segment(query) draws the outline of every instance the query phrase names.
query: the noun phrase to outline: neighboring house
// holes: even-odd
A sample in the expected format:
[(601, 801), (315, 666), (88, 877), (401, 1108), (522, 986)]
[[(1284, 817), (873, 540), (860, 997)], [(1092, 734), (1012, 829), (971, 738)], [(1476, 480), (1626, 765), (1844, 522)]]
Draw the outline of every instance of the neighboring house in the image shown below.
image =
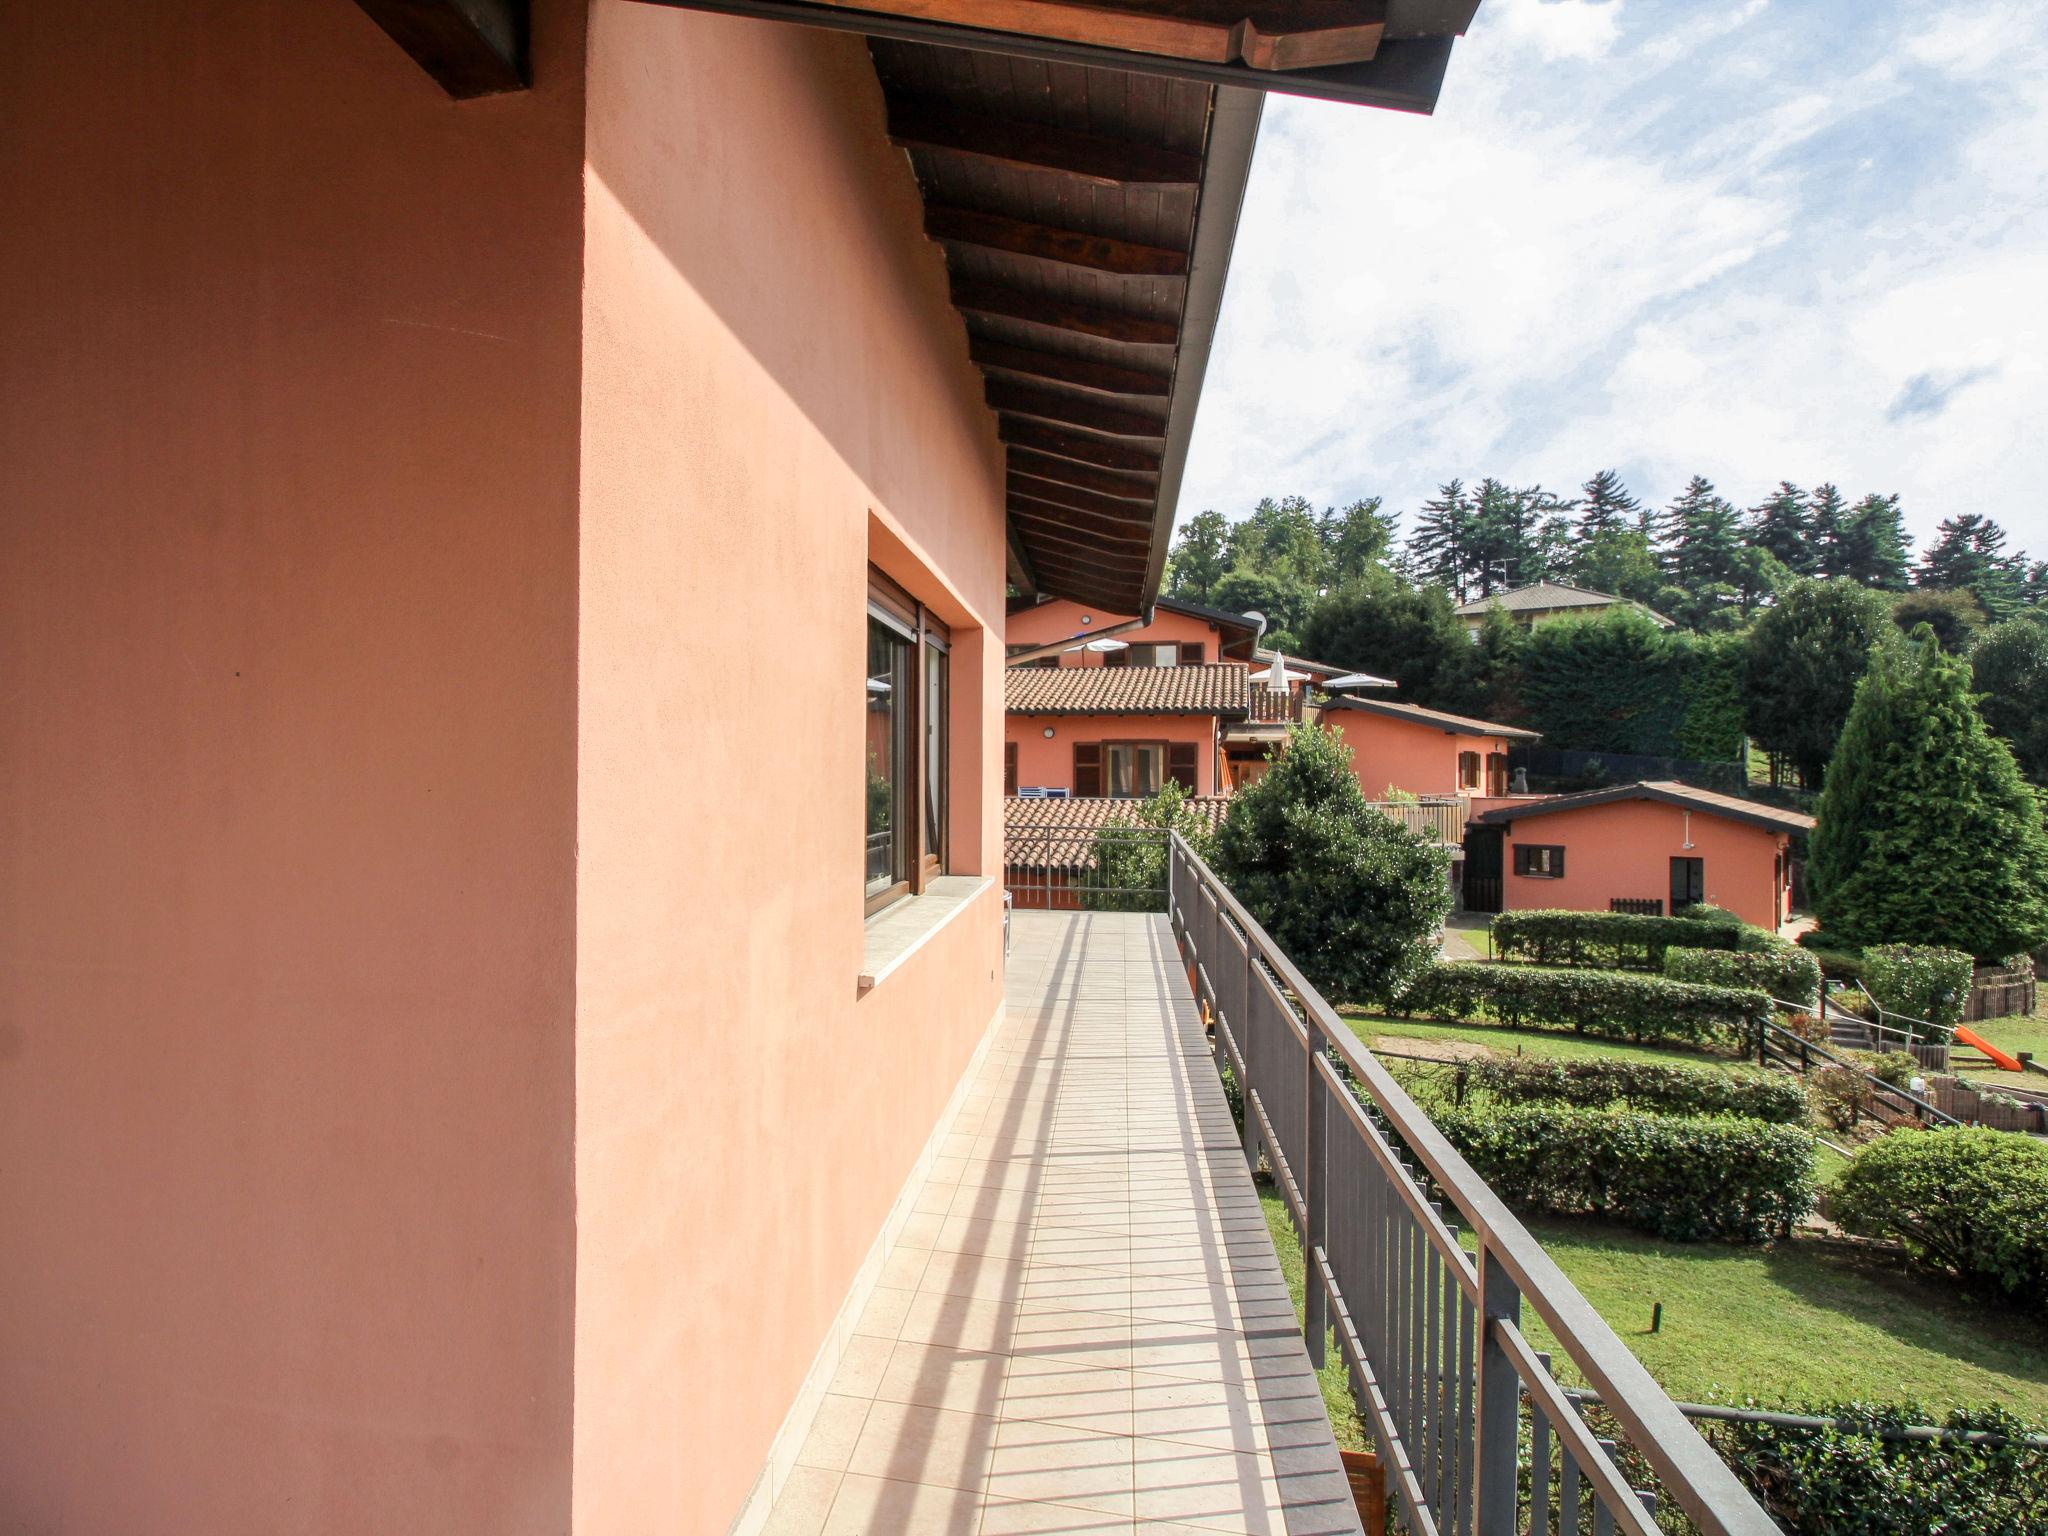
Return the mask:
[(1491, 608), (1499, 606), (1512, 621), (1526, 628), (1560, 618), (1592, 614), (1620, 606), (1634, 607), (1663, 628), (1672, 627), (1672, 621), (1639, 603), (1627, 599), (1565, 584), (1545, 581), (1509, 590), (1461, 604), (1454, 611), (1468, 629), (1477, 633)]
[(1486, 810), (1473, 818), (1467, 834), (1466, 905), (1477, 912), (1547, 908), (1665, 912), (1699, 901), (1724, 908), (1749, 923), (1775, 930), (1789, 918), (1791, 837), (1814, 827), (1810, 817), (1672, 782), (1659, 781), (1551, 797)]
[[(1131, 802), (1104, 798), (1031, 799), (1011, 797), (1005, 801), (1005, 884), (1017, 909), (1073, 910), (1087, 906), (1088, 875), (1098, 854), (1098, 837), (1105, 828), (1134, 821), (1137, 809)], [(1214, 833), (1229, 803), (1225, 797), (1200, 797), (1184, 803)]]
[[(1266, 88), (1427, 111), (1469, 2), (1313, 42), (1303, 76), (1252, 67), (1237, 12), (1148, 3), (1150, 52), (1097, 7), (546, 0), (79, 0), (16, 8), (8, 34), (0, 502), (6, 688), (0, 691), (0, 1128), (0, 1525), (63, 1532), (702, 1536), (762, 1530), (965, 1079), (1003, 1017), (1001, 746), (1006, 585), (1133, 614), (1155, 597)], [(846, 1479), (833, 1529), (937, 1530), (940, 1509), (861, 1503)], [(1282, 6), (1258, 56), (1299, 62)], [(738, 697), (773, 651), (776, 709)], [(1223, 1496), (1218, 1520), (1268, 1518)]]
[(1370, 799), (1384, 798), (1389, 791), (1416, 796), (1505, 797), (1510, 793), (1508, 755), (1511, 744), (1536, 742), (1540, 733), (1376, 697), (1343, 696), (1332, 700), (1323, 714), (1323, 725), (1341, 736), (1353, 752), (1353, 768)]

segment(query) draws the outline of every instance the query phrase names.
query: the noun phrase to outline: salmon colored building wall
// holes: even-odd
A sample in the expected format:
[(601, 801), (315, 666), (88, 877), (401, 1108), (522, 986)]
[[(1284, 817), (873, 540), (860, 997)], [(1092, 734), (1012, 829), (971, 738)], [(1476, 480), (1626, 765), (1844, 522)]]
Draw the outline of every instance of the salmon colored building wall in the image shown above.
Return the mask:
[[(1777, 859), (1790, 848), (1787, 834), (1693, 810), (1689, 818), (1691, 848), (1687, 848), (1687, 814), (1682, 807), (1655, 801), (1621, 801), (1517, 820), (1503, 840), (1504, 902), (1509, 910), (1552, 908), (1604, 912), (1615, 897), (1669, 899), (1671, 857), (1702, 858), (1706, 902), (1729, 910), (1746, 922), (1775, 930), (1788, 916)], [(1565, 876), (1548, 878), (1514, 875), (1514, 848), (1519, 843), (1565, 847)]]
[[(1197, 795), (1216, 795), (1216, 718), (1211, 716), (1040, 716), (1013, 714), (1005, 717), (1005, 740), (1018, 744), (1018, 786), (1074, 789), (1073, 750), (1076, 743), (1115, 741), (1152, 742), (1192, 742), (1196, 744)], [(1048, 725), (1055, 733), (1051, 740), (1042, 734)]]
[(533, 91), (458, 107), (355, 6), (334, 0), (82, 1), (10, 8), (0, 67), (0, 1093), (0, 1529), (170, 1536), (289, 1532), (559, 1533), (569, 1526), (573, 1316), (576, 693), (583, 16), (577, 4), (536, 6)]
[[(881, 92), (860, 38), (604, 0), (592, 12), (584, 371), (577, 1069), (576, 1531), (722, 1532), (739, 1508), (863, 1257), (1000, 999), (1000, 891), (995, 887), (876, 988), (860, 996), (866, 563), (872, 552), (954, 627), (953, 868), (999, 874), (1000, 675), (1005, 566), (1000, 451), (905, 157), (886, 142)], [(722, 711), (735, 651), (777, 653), (777, 708)]]
[[(1087, 631), (1099, 631), (1129, 621), (1132, 616), (1106, 613), (1061, 598), (1009, 614), (1006, 641), (1010, 645), (1044, 645)], [(1154, 623), (1112, 637), (1131, 644), (1197, 642), (1204, 646), (1204, 661), (1212, 663), (1223, 660), (1219, 647), (1225, 636), (1208, 621), (1161, 608), (1155, 610)], [(1082, 648), (1060, 655), (1062, 666), (1103, 665), (1103, 654)], [(1234, 631), (1229, 638), (1241, 639)], [(1092, 622), (1083, 625), (1084, 616)]]
[[(536, 4), (532, 91), (458, 105), (345, 0), (22, 7), (0, 66), (0, 807), (0, 1527), (86, 1534), (724, 1532), (740, 1506), (883, 1218), (1000, 999), (1000, 896), (992, 889), (864, 997), (859, 993), (865, 563), (874, 557), (954, 625), (953, 867), (996, 874), (1003, 580), (1000, 451), (903, 155), (886, 144), (879, 90), (859, 39), (610, 1)], [(718, 714), (734, 659), (768, 635), (804, 659), (778, 676), (783, 709)]]
[(1508, 752), (1507, 738), (1451, 733), (1439, 727), (1359, 710), (1331, 709), (1324, 712), (1321, 722), (1353, 750), (1353, 769), (1368, 799), (1383, 799), (1389, 786), (1417, 796), (1445, 796), (1459, 793), (1458, 755), (1476, 751), (1480, 757), (1482, 789), (1487, 755)]

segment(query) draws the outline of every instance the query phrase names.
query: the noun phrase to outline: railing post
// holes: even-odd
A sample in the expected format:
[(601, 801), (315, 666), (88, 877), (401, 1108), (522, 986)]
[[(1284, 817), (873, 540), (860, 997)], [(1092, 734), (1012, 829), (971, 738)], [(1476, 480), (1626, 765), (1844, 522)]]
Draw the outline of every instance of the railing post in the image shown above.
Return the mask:
[[(1252, 946), (1247, 935), (1244, 950), (1241, 987), (1238, 994), (1243, 1000), (1240, 1010), (1242, 1017), (1232, 1022), (1240, 1058), (1243, 1064), (1243, 1080), (1238, 1084), (1244, 1113), (1241, 1131), (1242, 1147), (1250, 1172), (1256, 1175), (1260, 1158), (1260, 1136), (1257, 1117), (1252, 1101), (1253, 1085), (1251, 1081), (1254, 1052), (1254, 960)], [(1219, 909), (1219, 928), (1222, 921)]]
[(1304, 1272), (1305, 1327), (1310, 1358), (1318, 1370), (1324, 1365), (1328, 1310), (1319, 1257), (1327, 1242), (1327, 1208), (1326, 1191), (1328, 1094), (1319, 1070), (1319, 1063), (1328, 1053), (1328, 1040), (1311, 1013), (1306, 1019), (1308, 1048), (1305, 1054), (1307, 1099), (1304, 1165), (1296, 1179), (1305, 1205)]
[(1520, 1325), (1520, 1292), (1483, 1239), (1478, 1253), (1479, 1347), (1476, 1373), (1476, 1505), (1475, 1536), (1516, 1536), (1518, 1501), (1518, 1440), (1521, 1385), (1510, 1359), (1497, 1334), (1497, 1324)]

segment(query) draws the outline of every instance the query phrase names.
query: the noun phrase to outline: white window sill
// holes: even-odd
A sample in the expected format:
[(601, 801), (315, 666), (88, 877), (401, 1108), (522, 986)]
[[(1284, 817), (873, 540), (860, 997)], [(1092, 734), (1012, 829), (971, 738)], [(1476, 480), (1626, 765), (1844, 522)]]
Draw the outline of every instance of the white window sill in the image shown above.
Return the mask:
[(901, 900), (866, 921), (864, 932), (864, 957), (857, 983), (862, 994), (880, 984), (994, 882), (990, 877), (962, 876), (938, 876), (929, 881), (924, 893)]

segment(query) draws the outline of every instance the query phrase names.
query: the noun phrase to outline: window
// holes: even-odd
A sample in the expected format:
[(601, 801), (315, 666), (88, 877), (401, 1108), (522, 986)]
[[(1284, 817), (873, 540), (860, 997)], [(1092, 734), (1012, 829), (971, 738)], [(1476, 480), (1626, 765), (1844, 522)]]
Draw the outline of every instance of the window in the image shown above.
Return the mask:
[(1508, 760), (1505, 753), (1488, 753), (1486, 759), (1487, 794), (1491, 796), (1506, 796), (1508, 792)]
[(1132, 643), (1121, 649), (1104, 653), (1104, 666), (1161, 667), (1176, 665), (1180, 659), (1180, 648), (1174, 643), (1147, 643)]
[(913, 891), (945, 867), (948, 815), (949, 635), (943, 624), (880, 573), (870, 569), (864, 706), (866, 713), (864, 904), (868, 914)]
[(1173, 779), (1194, 793), (1198, 750), (1195, 743), (1138, 742), (1107, 742), (1074, 744), (1073, 794), (1080, 797), (1148, 798), (1158, 793), (1165, 780)]
[(1468, 790), (1477, 789), (1479, 784), (1480, 766), (1480, 753), (1465, 751), (1458, 754), (1458, 788)]
[(1205, 647), (1203, 642), (1181, 642), (1178, 647), (1180, 665), (1199, 665), (1205, 662)]
[(1004, 760), (1004, 794), (1013, 796), (1017, 793), (1018, 781), (1018, 744), (1014, 742), (1006, 742)]
[(1518, 876), (1541, 878), (1562, 878), (1565, 871), (1565, 847), (1556, 845), (1516, 844), (1514, 850), (1514, 873)]

